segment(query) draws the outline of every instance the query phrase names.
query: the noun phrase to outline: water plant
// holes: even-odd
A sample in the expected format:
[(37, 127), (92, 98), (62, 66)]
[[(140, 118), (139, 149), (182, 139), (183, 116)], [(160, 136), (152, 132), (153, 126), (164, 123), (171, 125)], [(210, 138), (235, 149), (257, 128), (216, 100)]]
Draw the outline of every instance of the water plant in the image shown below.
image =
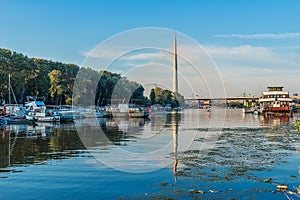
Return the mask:
[(300, 120), (296, 119), (294, 123), (294, 128), (295, 126), (300, 134)]

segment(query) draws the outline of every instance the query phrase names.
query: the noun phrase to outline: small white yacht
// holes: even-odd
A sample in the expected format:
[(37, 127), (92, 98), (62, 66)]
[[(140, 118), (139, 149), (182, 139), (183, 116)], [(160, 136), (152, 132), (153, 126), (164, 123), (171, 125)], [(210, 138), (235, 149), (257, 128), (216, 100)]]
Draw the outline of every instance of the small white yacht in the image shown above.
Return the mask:
[(60, 122), (60, 115), (54, 110), (50, 110), (46, 109), (46, 107), (43, 101), (36, 101), (36, 100), (25, 104), (25, 108), (29, 111), (28, 112), (26, 115), (26, 119), (31, 120), (42, 122)]

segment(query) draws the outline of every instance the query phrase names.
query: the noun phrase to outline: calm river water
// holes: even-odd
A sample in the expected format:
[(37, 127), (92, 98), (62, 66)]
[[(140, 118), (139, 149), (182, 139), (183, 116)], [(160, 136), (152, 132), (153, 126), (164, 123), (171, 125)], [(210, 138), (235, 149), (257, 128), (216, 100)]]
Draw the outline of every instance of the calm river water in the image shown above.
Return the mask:
[[(35, 127), (26, 125), (9, 125), (1, 129), (0, 150), (0, 199), (173, 199), (270, 199), (299, 199), (297, 188), (300, 184), (300, 175), (298, 171), (300, 164), (300, 135), (293, 125), (293, 121), (298, 118), (266, 118), (249, 114), (244, 115), (241, 110), (235, 109), (226, 110), (218, 109), (213, 109), (209, 112), (205, 110), (185, 110), (180, 113), (157, 113), (149, 119), (87, 119), (68, 124), (52, 124), (42, 123)], [(281, 191), (277, 190), (276, 185), (288, 185), (288, 190)]]

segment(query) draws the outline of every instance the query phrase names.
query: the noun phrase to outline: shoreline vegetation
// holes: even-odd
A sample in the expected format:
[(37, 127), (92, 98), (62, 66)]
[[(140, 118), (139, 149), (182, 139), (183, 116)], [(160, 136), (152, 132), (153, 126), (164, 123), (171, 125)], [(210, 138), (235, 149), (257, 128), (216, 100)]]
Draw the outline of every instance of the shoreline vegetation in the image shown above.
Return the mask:
[[(121, 103), (113, 101), (115, 97), (125, 97), (130, 99), (123, 99), (123, 101), (139, 105), (150, 106), (154, 104), (169, 105), (176, 107), (180, 106), (183, 102), (183, 97), (179, 94), (175, 94), (169, 90), (156, 87), (152, 89), (149, 98), (144, 95), (144, 90), (143, 86), (136, 82), (127, 79), (119, 74), (106, 71), (97, 71), (91, 68), (85, 67), (80, 67), (74, 64), (68, 64), (60, 62), (38, 58), (31, 58), (21, 53), (14, 52), (8, 49), (0, 48), (0, 104), (9, 103), (8, 86), (8, 77), (11, 73), (11, 86), (13, 89), (15, 98), (18, 104), (24, 104), (27, 96), (43, 97), (46, 104), (55, 105), (71, 105), (74, 100), (78, 103), (100, 106), (104, 106), (113, 103)], [(86, 78), (79, 80), (76, 89), (87, 91), (94, 88), (94, 99), (88, 99), (89, 102), (79, 102), (87, 98), (80, 96), (73, 96), (74, 82), (79, 71)]]

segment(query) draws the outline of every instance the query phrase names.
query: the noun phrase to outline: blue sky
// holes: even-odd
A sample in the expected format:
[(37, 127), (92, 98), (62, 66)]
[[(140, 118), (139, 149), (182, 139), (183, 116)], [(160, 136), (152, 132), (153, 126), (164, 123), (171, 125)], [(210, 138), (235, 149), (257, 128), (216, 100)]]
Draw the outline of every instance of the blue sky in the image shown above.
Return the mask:
[(280, 84), (285, 86), (288, 91), (300, 93), (298, 80), (300, 59), (300, 16), (299, 12), (300, 1), (286, 0), (271, 1), (263, 0), (239, 1), (206, 0), (192, 1), (162, 1), (158, 0), (144, 1), (110, 1), (89, 1), (53, 0), (49, 1), (29, 0), (0, 0), (0, 47), (23, 53), (31, 57), (39, 57), (81, 65), (84, 60), (86, 53), (105, 40), (114, 35), (130, 29), (145, 27), (161, 27), (176, 30), (192, 38), (204, 47), (215, 62), (224, 80), (227, 93), (238, 95), (245, 90), (249, 93), (259, 95), (260, 91), (266, 88), (268, 84)]

